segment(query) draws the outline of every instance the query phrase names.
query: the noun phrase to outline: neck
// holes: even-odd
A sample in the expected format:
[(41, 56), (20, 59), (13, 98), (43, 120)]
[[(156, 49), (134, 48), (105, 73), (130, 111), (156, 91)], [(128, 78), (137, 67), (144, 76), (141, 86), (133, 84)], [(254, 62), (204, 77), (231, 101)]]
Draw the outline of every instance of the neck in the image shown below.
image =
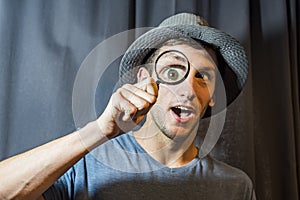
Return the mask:
[(145, 150), (149, 155), (159, 162), (169, 167), (179, 167), (184, 165), (192, 161), (198, 154), (198, 150), (194, 143), (194, 139), (196, 135), (197, 129), (198, 128), (194, 128), (185, 138), (179, 138), (173, 139), (168, 137), (164, 134), (162, 132), (155, 124), (151, 119), (147, 119), (144, 125), (138, 130), (133, 133), (136, 140)]

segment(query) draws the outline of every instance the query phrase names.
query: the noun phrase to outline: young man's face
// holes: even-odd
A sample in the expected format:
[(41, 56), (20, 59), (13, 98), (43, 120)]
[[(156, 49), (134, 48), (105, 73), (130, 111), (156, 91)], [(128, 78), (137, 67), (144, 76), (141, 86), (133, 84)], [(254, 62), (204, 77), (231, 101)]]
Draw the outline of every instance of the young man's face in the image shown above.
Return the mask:
[[(212, 94), (213, 94), (215, 87), (217, 66), (216, 65), (216, 56), (212, 50), (196, 49), (187, 45), (178, 45), (174, 46), (166, 46), (161, 48), (160, 53), (169, 50), (176, 50), (182, 52), (187, 58), (190, 63), (190, 70), (187, 78), (178, 84), (174, 85), (170, 85), (162, 83), (159, 85), (159, 89), (157, 101), (150, 111), (150, 115), (152, 119), (165, 136), (172, 139), (185, 137), (189, 133), (196, 128), (200, 119), (204, 114), (207, 106), (213, 106)], [(156, 77), (154, 70), (152, 76)]]

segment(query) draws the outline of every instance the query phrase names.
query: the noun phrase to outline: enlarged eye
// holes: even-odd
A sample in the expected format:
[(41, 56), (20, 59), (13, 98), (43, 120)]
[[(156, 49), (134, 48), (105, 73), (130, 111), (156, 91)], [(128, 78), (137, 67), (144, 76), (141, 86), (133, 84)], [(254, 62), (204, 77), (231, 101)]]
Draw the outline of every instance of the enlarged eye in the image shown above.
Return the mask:
[(177, 80), (179, 76), (178, 71), (174, 69), (171, 69), (167, 70), (166, 74), (167, 72), (167, 78), (171, 80)]
[(173, 65), (169, 66), (165, 66), (161, 71), (159, 74), (159, 76), (163, 81), (168, 82), (176, 82), (184, 78), (184, 77), (186, 73), (186, 68), (185, 66), (177, 65)]
[(167, 50), (159, 55), (156, 60), (155, 63), (155, 71), (158, 78), (161, 82), (168, 84), (177, 84), (184, 80), (189, 72), (190, 68), (190, 66), (187, 58), (184, 54), (179, 51), (175, 50)]

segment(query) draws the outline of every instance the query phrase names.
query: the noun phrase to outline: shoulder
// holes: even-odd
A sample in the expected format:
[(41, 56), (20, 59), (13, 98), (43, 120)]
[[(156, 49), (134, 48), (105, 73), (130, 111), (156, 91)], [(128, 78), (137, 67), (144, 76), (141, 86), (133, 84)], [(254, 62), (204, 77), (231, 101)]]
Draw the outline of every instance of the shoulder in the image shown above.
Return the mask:
[[(235, 167), (229, 165), (223, 162), (217, 160), (209, 156), (201, 159), (203, 169), (206, 179), (208, 179), (211, 184), (215, 186), (214, 188), (218, 188), (220, 194), (227, 196), (231, 196), (235, 198), (229, 198), (232, 199), (255, 199), (254, 189), (252, 181), (248, 175), (243, 171)], [(229, 195), (228, 191), (231, 191)]]
[(137, 173), (153, 171), (153, 167), (157, 167), (153, 163), (153, 159), (151, 159), (147, 153), (137, 142), (131, 132), (124, 134), (106, 142), (95, 149), (89, 153), (86, 157), (88, 163), (98, 167), (101, 167), (106, 169), (108, 168), (123, 172)]
[(225, 178), (232, 181), (237, 181), (252, 186), (252, 182), (248, 175), (243, 171), (242, 170), (235, 167), (229, 165), (221, 161), (215, 159), (209, 156), (205, 159), (207, 159), (208, 165), (210, 169), (209, 172), (210, 170), (215, 176)]

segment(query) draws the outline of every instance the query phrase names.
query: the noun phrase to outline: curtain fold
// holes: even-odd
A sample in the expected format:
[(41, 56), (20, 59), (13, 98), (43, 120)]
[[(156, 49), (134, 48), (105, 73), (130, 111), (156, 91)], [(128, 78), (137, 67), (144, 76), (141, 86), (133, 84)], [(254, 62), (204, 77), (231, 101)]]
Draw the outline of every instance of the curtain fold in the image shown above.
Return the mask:
[[(300, 117), (299, 112), (300, 42), (300, 4), (298, 0), (184, 0), (88, 0), (59, 1), (35, 0), (0, 0), (0, 160), (6, 158), (64, 135), (76, 129), (72, 107), (72, 94), (76, 76), (84, 60), (98, 44), (117, 34), (130, 29), (156, 26), (165, 18), (178, 12), (190, 12), (204, 16), (212, 26), (222, 30), (237, 38), (244, 46), (249, 57), (250, 71), (245, 88), (239, 97), (228, 108), (225, 126), (220, 139), (212, 154), (219, 159), (246, 172), (254, 182), (257, 199), (299, 199), (300, 183)], [(106, 105), (117, 79), (119, 57), (104, 73), (99, 82), (95, 98), (97, 114), (99, 116)]]

